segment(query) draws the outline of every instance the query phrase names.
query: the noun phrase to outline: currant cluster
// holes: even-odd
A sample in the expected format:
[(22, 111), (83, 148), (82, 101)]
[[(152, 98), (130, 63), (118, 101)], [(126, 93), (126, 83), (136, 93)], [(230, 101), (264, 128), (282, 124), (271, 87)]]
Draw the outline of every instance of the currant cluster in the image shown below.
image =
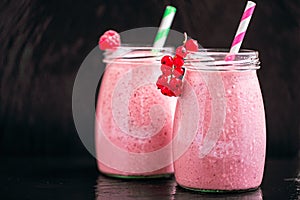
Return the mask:
[(165, 55), (161, 60), (161, 68), (162, 74), (158, 79), (156, 84), (159, 89), (160, 89), (162, 94), (169, 96), (180, 96), (181, 94), (182, 79), (184, 74), (184, 68), (182, 68), (184, 62), (182, 57), (176, 56), (175, 55), (173, 59), (171, 56)]
[(186, 41), (185, 41), (183, 45), (176, 48), (176, 55), (173, 57), (167, 55), (161, 58), (161, 67), (162, 75), (160, 75), (156, 83), (156, 84), (159, 90), (160, 89), (162, 94), (172, 97), (172, 96), (177, 97), (181, 95), (182, 93), (182, 80), (185, 72), (185, 68), (183, 68), (184, 63), (184, 59), (187, 55), (189, 51), (197, 51), (198, 49), (198, 44), (196, 40), (190, 39)]

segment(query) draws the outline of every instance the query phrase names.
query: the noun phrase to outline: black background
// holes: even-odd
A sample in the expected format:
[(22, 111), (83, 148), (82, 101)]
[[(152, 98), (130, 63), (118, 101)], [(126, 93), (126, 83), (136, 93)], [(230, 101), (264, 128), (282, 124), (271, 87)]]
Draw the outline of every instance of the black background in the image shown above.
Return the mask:
[[(77, 135), (72, 116), (72, 89), (76, 74), (83, 60), (96, 45), (99, 37), (103, 32), (109, 29), (114, 29), (120, 32), (133, 28), (158, 26), (164, 9), (166, 5), (172, 5), (178, 8), (174, 21), (172, 29), (182, 32), (186, 32), (192, 37), (198, 40), (203, 47), (229, 47), (237, 27), (246, 2), (239, 0), (155, 0), (135, 1), (125, 0), (55, 1), (45, 0), (17, 1), (1, 0), (0, 5), (0, 156), (75, 156), (93, 159), (85, 149)], [(300, 0), (277, 0), (269, 1), (256, 1), (257, 6), (245, 39), (242, 46), (260, 51), (262, 67), (258, 72), (265, 103), (267, 121), (268, 157), (292, 157), (297, 155), (299, 150), (300, 118)]]

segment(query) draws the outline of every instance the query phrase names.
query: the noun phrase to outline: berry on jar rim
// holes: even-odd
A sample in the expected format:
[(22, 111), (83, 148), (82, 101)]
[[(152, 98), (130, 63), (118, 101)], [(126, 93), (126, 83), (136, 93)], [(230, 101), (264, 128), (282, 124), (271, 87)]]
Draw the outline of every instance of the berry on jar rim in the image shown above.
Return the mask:
[(186, 41), (185, 46), (188, 51), (190, 51), (194, 52), (198, 51), (198, 42), (197, 41), (193, 39), (190, 39)]
[(184, 46), (180, 46), (176, 48), (176, 55), (183, 58), (186, 57), (187, 53), (187, 51), (185, 47)]
[[(185, 38), (182, 46), (177, 47), (175, 56), (173, 58), (170, 56), (164, 56), (161, 60), (162, 65), (161, 68), (162, 74), (157, 81), (157, 85), (161, 92), (163, 94), (167, 96), (174, 96), (176, 97), (181, 96), (182, 92), (183, 83), (182, 82), (183, 77), (185, 72), (185, 68), (181, 67), (184, 65), (184, 59), (189, 53), (194, 51), (198, 51), (198, 42), (195, 40), (191, 39), (187, 40), (187, 35), (188, 34), (184, 33)], [(161, 77), (164, 76), (164, 78)]]
[(98, 44), (100, 49), (103, 50), (110, 49), (114, 49), (120, 46), (121, 45), (121, 41), (120, 36), (116, 31), (112, 30), (107, 30), (99, 39), (99, 40)]

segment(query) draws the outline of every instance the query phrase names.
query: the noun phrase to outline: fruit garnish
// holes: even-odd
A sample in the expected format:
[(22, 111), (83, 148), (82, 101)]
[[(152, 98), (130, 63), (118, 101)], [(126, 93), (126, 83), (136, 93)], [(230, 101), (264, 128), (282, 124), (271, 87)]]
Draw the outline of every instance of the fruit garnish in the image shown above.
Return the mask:
[(162, 73), (166, 76), (168, 76), (172, 74), (172, 66), (168, 66), (164, 64), (162, 64), (160, 70), (161, 68)]
[(178, 67), (182, 67), (184, 63), (183, 57), (179, 57), (176, 53), (176, 55), (173, 59), (173, 62), (174, 66), (178, 68)]
[(162, 87), (161, 89), (161, 93), (167, 96), (171, 96), (169, 97), (174, 96), (175, 96), (175, 95), (169, 87)]
[(180, 46), (176, 48), (176, 55), (181, 57), (182, 58), (186, 57), (187, 53), (187, 51), (185, 47), (184, 46)]
[(161, 75), (158, 79), (156, 83), (157, 87), (160, 88), (167, 86), (168, 86), (168, 80), (169, 82), (168, 77), (169, 76), (163, 75)]
[(188, 54), (189, 52), (193, 52), (198, 50), (198, 44), (196, 40), (191, 39), (187, 40), (187, 36), (184, 32), (185, 39), (182, 46), (177, 47), (176, 50), (176, 55), (172, 58), (171, 56), (167, 55), (162, 57), (161, 62), (161, 68), (162, 74), (158, 79), (156, 83), (156, 84), (159, 90), (160, 88), (161, 93), (167, 96), (173, 96), (177, 97), (181, 95), (182, 93), (182, 80), (185, 72), (185, 68), (183, 68), (184, 63), (184, 59)]
[(169, 81), (169, 85), (172, 90), (178, 90), (176, 89), (181, 88), (182, 84), (182, 80), (179, 79), (175, 77), (174, 77)]
[[(162, 65), (161, 66), (162, 75), (160, 75), (156, 83), (156, 85), (161, 91), (161, 93), (167, 96), (174, 96), (176, 97), (181, 95), (182, 91), (181, 92), (182, 85), (182, 81), (185, 70), (182, 67), (184, 63), (183, 58), (182, 58), (177, 55), (173, 58), (169, 56), (164, 56), (161, 61)], [(172, 63), (171, 67), (170, 65), (169, 67), (170, 63)], [(169, 65), (165, 65), (168, 63)]]
[(198, 50), (198, 42), (197, 41), (193, 39), (190, 39), (186, 41), (185, 45), (187, 50), (193, 52), (199, 51)]
[(165, 55), (167, 56), (162, 57), (161, 62), (162, 65), (166, 65), (170, 67), (172, 67), (173, 63), (173, 58), (171, 56)]
[(174, 96), (179, 97), (177, 96), (181, 96), (182, 92), (182, 89), (181, 88), (177, 88), (177, 89), (171, 91), (173, 92)]
[(99, 38), (99, 42), (98, 42), (100, 50), (114, 49), (120, 46), (121, 42), (120, 36), (116, 31), (112, 30), (108, 30)]
[(185, 71), (184, 68), (180, 67), (175, 67), (173, 71), (173, 76), (177, 78), (182, 79)]

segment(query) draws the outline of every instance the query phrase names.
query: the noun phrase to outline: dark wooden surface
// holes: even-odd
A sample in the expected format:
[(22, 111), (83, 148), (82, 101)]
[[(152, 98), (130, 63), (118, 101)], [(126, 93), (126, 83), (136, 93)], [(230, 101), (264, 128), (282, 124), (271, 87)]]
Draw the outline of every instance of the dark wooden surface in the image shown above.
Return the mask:
[[(158, 0), (137, 1), (128, 0), (56, 1), (22, 0), (18, 1), (2, 0), (0, 6), (0, 155), (42, 155), (46, 156), (57, 155), (88, 156), (78, 137), (73, 123), (71, 106), (72, 96), (72, 89), (75, 77), (81, 63), (85, 57), (97, 44), (98, 37), (107, 29), (114, 29), (121, 31), (139, 27), (152, 26), (158, 26), (165, 6), (169, 4), (175, 5), (178, 9), (172, 28), (181, 32), (186, 31), (191, 36), (195, 38), (205, 47), (229, 47), (246, 1), (236, 0), (166, 0), (162, 1)], [(296, 156), (299, 149), (300, 119), (300, 78), (300, 47), (300, 1), (294, 0), (279, 0), (267, 1), (257, 1), (257, 7), (245, 39), (243, 46), (259, 50), (263, 68), (258, 72), (265, 103), (267, 121), (268, 141), (268, 156)]]
[(189, 191), (179, 187), (174, 180), (174, 178), (165, 179), (141, 180), (124, 180), (109, 178), (99, 174), (93, 159), (63, 158), (53, 157), (51, 158), (23, 157), (11, 158), (0, 158), (0, 198), (7, 200), (15, 199), (36, 200), (59, 199), (86, 200), (92, 199), (103, 200), (134, 200), (138, 199), (149, 200), (172, 200), (209, 199), (222, 200), (220, 199), (241, 200), (300, 200), (300, 160), (294, 159), (292, 160), (288, 159), (278, 160), (272, 159), (267, 161), (263, 183), (260, 189), (256, 191), (247, 193), (222, 195), (204, 194)]

